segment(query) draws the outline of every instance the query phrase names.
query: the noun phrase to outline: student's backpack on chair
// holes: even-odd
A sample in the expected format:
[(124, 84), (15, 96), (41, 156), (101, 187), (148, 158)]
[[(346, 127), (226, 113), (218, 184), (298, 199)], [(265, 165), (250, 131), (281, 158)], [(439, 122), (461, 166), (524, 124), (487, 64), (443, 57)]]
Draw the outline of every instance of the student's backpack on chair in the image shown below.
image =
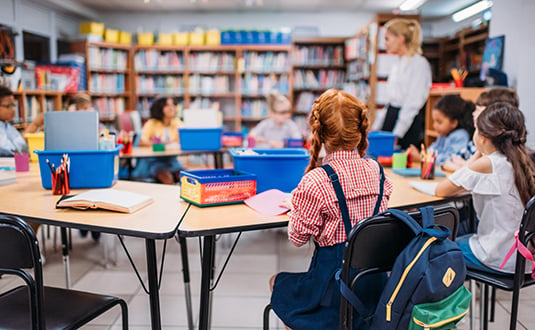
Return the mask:
[(451, 329), (468, 311), (471, 295), (463, 284), (465, 279), (466, 271), (463, 254), (457, 244), (448, 239), (451, 230), (443, 226), (434, 224), (433, 207), (426, 207), (421, 209), (423, 228), (407, 213), (393, 209), (386, 211), (405, 223), (416, 235), (397, 257), (375, 312), (367, 310), (358, 297), (344, 282), (340, 280), (340, 289), (342, 294), (353, 306), (370, 324), (370, 329)]

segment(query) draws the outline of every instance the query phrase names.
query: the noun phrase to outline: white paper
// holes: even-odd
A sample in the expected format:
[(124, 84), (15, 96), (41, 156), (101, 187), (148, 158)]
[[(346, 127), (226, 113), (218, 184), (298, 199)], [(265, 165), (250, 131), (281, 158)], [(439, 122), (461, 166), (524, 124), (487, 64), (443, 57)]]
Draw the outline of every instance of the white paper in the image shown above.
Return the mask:
[(438, 184), (438, 182), (434, 182), (414, 181), (409, 181), (409, 185), (415, 189), (426, 194), (433, 196), (435, 196), (435, 191)]

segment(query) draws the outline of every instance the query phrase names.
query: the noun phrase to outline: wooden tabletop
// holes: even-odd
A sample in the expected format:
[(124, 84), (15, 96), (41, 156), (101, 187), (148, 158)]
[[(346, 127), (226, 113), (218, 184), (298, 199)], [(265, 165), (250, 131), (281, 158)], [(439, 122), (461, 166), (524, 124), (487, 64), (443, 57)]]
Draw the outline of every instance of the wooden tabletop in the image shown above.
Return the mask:
[[(203, 208), (192, 205), (181, 222), (178, 229), (181, 236), (200, 236), (270, 228), (286, 226), (288, 219), (287, 215), (277, 216), (264, 216), (253, 210), (244, 204), (237, 204), (233, 205), (208, 207)], [(404, 177), (393, 173), (390, 168), (385, 168), (385, 173), (393, 182), (394, 188), (389, 203), (389, 208), (402, 208), (417, 207), (421, 205), (432, 203), (439, 203), (446, 200), (443, 198), (432, 196), (422, 193), (410, 187), (407, 181), (414, 180), (421, 180), (417, 177)], [(434, 180), (439, 181), (446, 179), (443, 177)]]
[[(112, 188), (153, 196), (153, 203), (131, 214), (99, 210), (56, 209), (55, 204), (60, 197), (52, 194), (52, 190), (47, 190), (42, 187), (37, 163), (32, 163), (30, 172), (18, 172), (16, 183), (0, 186), (1, 197), (0, 202), (0, 212), (10, 214), (17, 215), (36, 222), (67, 226), (68, 227), (106, 232), (146, 238), (160, 239), (172, 237), (176, 231), (179, 222), (190, 205), (180, 199), (179, 186), (166, 185), (127, 181), (118, 181)], [(76, 194), (88, 189), (72, 189), (70, 194)]]

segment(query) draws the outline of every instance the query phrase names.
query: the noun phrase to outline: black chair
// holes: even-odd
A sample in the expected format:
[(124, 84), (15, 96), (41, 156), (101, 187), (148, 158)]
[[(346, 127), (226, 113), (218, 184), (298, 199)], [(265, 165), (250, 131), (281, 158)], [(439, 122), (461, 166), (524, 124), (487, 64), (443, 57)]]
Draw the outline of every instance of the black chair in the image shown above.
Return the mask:
[[(347, 284), (350, 288), (355, 288), (358, 281), (368, 274), (390, 271), (397, 257), (405, 247), (414, 237), (414, 233), (402, 222), (387, 213), (371, 217), (359, 222), (352, 230), (345, 247), (340, 280)], [(444, 225), (451, 230), (450, 240), (455, 240), (459, 219), (458, 210), (451, 206), (436, 207), (434, 211), (436, 224)], [(352, 329), (353, 321), (353, 306), (341, 295), (340, 316), (340, 329)], [(418, 210), (408, 213), (421, 224), (421, 214)], [(355, 269), (360, 270), (355, 273)]]
[[(479, 322), (483, 321), (483, 329), (488, 329), (488, 286), (494, 288), (513, 292), (511, 305), (510, 330), (516, 329), (520, 289), (531, 285), (535, 284), (535, 280), (531, 278), (531, 274), (525, 274), (525, 269), (526, 259), (517, 251), (516, 258), (516, 265), (514, 275), (506, 275), (502, 276), (479, 270), (467, 269), (467, 278), (474, 280), (481, 283), (482, 297), (480, 301), (482, 305), (482, 316)], [(535, 237), (535, 196), (527, 203), (520, 225), (518, 238), (520, 242), (527, 246), (529, 241)]]
[[(345, 249), (340, 280), (354, 288), (357, 282), (363, 275), (391, 270), (396, 258), (403, 249), (414, 237), (414, 233), (401, 221), (387, 214), (381, 214), (358, 222), (351, 231)], [(441, 206), (434, 209), (435, 223), (443, 225), (451, 230), (450, 239), (455, 239), (459, 222), (459, 215), (457, 209), (451, 206)], [(352, 329), (353, 308), (343, 296), (341, 296), (340, 317), (340, 329)], [(272, 305), (267, 305), (264, 310), (263, 317), (263, 329), (269, 329), (269, 313)], [(408, 213), (421, 224), (421, 214), (418, 210)], [(356, 268), (362, 270), (357, 274), (349, 271)]]
[(118, 304), (122, 309), (122, 329), (128, 329), (128, 317), (126, 301), (116, 297), (89, 293), (66, 289), (43, 286), (42, 269), (38, 242), (34, 233), (27, 223), (15, 216), (0, 215), (0, 274), (14, 275), (22, 279), (25, 284), (0, 294), (0, 329), (77, 329)]

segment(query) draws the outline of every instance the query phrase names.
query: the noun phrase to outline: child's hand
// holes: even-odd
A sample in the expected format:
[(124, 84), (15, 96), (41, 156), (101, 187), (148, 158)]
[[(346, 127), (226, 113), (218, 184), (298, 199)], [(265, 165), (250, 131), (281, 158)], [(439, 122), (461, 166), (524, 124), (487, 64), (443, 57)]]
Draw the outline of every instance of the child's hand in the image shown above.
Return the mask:
[(269, 144), (271, 148), (283, 148), (284, 146), (284, 142), (282, 141), (270, 141)]
[(452, 155), (451, 158), (451, 162), (458, 165), (463, 166), (466, 164), (466, 160), (461, 157), (457, 155)]
[(407, 148), (407, 153), (410, 154), (410, 158), (412, 162), (420, 162), (421, 160), (420, 151), (414, 145), (410, 145), (408, 149)]
[(447, 161), (441, 165), (443, 170), (453, 172), (462, 167), (464, 165), (461, 165), (450, 160), (451, 161)]

